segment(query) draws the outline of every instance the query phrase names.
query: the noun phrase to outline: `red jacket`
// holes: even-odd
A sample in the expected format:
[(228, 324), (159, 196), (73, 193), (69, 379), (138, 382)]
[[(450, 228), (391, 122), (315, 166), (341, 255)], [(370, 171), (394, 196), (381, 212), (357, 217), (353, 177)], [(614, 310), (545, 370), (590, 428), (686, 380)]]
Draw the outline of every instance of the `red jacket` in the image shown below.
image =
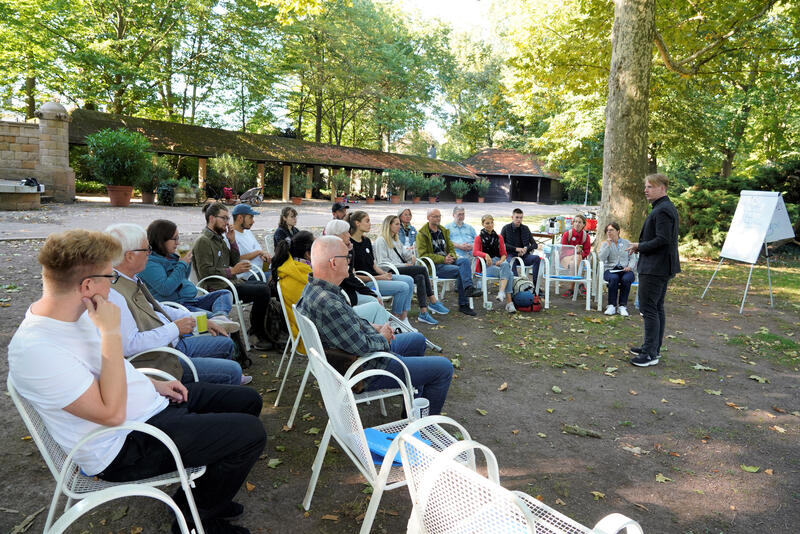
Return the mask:
[[(482, 258), (487, 259), (489, 255), (482, 251), (482, 243), (481, 239), (480, 234), (475, 237), (473, 245), (473, 256)], [(502, 235), (498, 234), (499, 242), (499, 247), (500, 257), (507, 257), (507, 253)], [(478, 273), (482, 272), (480, 263), (477, 262), (475, 272)]]
[[(564, 245), (580, 246), (584, 247), (581, 253), (582, 259), (586, 259), (591, 253), (591, 241), (587, 232), (583, 229), (580, 233), (576, 233), (573, 228), (562, 235), (561, 243)], [(572, 255), (573, 251), (570, 249), (562, 250), (562, 257), (566, 257)]]

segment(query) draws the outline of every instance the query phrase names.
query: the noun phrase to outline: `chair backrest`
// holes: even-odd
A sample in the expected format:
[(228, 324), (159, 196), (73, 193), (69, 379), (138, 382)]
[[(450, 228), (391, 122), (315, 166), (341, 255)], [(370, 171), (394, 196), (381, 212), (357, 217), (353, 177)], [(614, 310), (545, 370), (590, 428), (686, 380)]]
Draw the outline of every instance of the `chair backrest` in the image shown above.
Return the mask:
[(322, 343), (314, 323), (306, 317), (294, 305), (292, 306), (297, 324), (308, 355), (312, 373), (318, 382), (333, 434), (342, 446), (347, 447), (354, 458), (376, 479), (377, 474), (366, 439), (363, 427), (352, 390), (347, 381), (325, 359)]
[(52, 474), (57, 481), (66, 459), (67, 454), (51, 435), (45, 425), (41, 417), (32, 404), (26, 399), (18, 394), (9, 377), (7, 381), (7, 386), (10, 396), (30, 434)]
[(549, 262), (551, 277), (574, 277), (578, 275), (578, 270), (581, 259), (581, 252), (582, 248), (578, 246), (558, 244), (544, 246), (545, 256), (545, 261)]
[(296, 318), (295, 320), (293, 309), (287, 308), (285, 300), (282, 293), (281, 280), (279, 279), (276, 284), (279, 300), (288, 331), (294, 338), (298, 329), (296, 323)]

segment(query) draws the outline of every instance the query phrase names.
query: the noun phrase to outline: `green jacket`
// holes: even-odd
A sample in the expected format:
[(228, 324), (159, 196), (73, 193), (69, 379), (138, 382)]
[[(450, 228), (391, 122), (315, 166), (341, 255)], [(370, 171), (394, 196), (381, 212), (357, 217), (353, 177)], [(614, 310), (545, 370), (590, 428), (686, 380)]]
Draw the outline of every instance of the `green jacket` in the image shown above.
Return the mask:
[[(417, 252), (417, 257), (427, 257), (432, 259), (435, 264), (439, 264), (444, 263), (445, 256), (434, 253), (433, 248), (431, 234), (428, 223), (426, 223), (418, 230), (416, 242)], [(455, 248), (449, 236), (449, 230), (441, 225), (439, 227), (445, 239), (447, 251), (450, 256), (456, 257)]]
[[(235, 285), (239, 279), (231, 273), (231, 267), (237, 264), (240, 260), (240, 254), (237, 245), (229, 249), (223, 237), (205, 227), (200, 236), (195, 242), (193, 248), (193, 264), (199, 280), (212, 275), (218, 275), (230, 279)], [(211, 280), (205, 288), (211, 290), (227, 289), (227, 286), (222, 281)]]

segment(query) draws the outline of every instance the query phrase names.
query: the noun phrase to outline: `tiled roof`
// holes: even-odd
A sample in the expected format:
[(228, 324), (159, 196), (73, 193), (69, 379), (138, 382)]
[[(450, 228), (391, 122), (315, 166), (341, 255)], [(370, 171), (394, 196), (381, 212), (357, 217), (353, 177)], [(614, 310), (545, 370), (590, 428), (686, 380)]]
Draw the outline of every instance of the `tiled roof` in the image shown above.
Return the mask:
[(541, 177), (545, 177), (553, 179), (561, 179), (558, 175), (545, 169), (543, 164), (535, 155), (522, 153), (512, 149), (487, 148), (480, 151), (463, 162), (464, 166), (473, 173), (483, 175), (503, 175)]
[(154, 150), (159, 153), (191, 156), (210, 157), (226, 153), (234, 154), (249, 160), (349, 168), (382, 170), (387, 169), (414, 170), (422, 173), (475, 179), (474, 175), (461, 164), (428, 158), (310, 142), (296, 139), (242, 132), (111, 114), (81, 109), (72, 112), (69, 130), (69, 143), (83, 145), (88, 135), (107, 128), (115, 129), (121, 127), (140, 132), (148, 138)]

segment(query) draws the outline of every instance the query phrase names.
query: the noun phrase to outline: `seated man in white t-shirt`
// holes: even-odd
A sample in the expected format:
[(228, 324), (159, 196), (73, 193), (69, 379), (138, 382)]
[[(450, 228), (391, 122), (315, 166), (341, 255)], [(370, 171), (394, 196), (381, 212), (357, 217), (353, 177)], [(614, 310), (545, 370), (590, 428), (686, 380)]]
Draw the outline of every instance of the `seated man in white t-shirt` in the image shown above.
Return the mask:
[[(250, 229), (254, 223), (254, 216), (259, 214), (247, 204), (242, 203), (235, 206), (232, 211), (233, 225), (235, 233), (235, 239), (239, 249), (241, 260), (248, 260), (252, 264), (263, 270), (268, 278), (270, 273), (269, 268), (270, 257), (268, 253), (263, 250), (257, 239)], [(251, 272), (246, 272), (236, 275), (242, 279), (247, 279), (253, 276)], [(263, 268), (266, 261), (267, 269)]]
[[(164, 431), (175, 443), (186, 467), (207, 466), (206, 473), (196, 481), (193, 493), (206, 532), (247, 534), (247, 529), (229, 524), (226, 520), (243, 514), (243, 506), (232, 500), (265, 446), (266, 433), (258, 417), (263, 403), (257, 392), (247, 387), (200, 383), (183, 384), (149, 379), (123, 358), (119, 308), (107, 300), (112, 281), (117, 277), (110, 263), (123, 252), (120, 243), (106, 233), (72, 230), (50, 236), (39, 253), (43, 284), (42, 297), (31, 305), (8, 347), (9, 379), (18, 392), (34, 406), (57, 443), (68, 452), (87, 432), (128, 421), (146, 422)], [(147, 434), (122, 430), (101, 436), (84, 447), (74, 456), (84, 473), (111, 481), (129, 481), (155, 476), (176, 469), (169, 451), (159, 442)], [(174, 498), (191, 522), (185, 496), (180, 488)]]

